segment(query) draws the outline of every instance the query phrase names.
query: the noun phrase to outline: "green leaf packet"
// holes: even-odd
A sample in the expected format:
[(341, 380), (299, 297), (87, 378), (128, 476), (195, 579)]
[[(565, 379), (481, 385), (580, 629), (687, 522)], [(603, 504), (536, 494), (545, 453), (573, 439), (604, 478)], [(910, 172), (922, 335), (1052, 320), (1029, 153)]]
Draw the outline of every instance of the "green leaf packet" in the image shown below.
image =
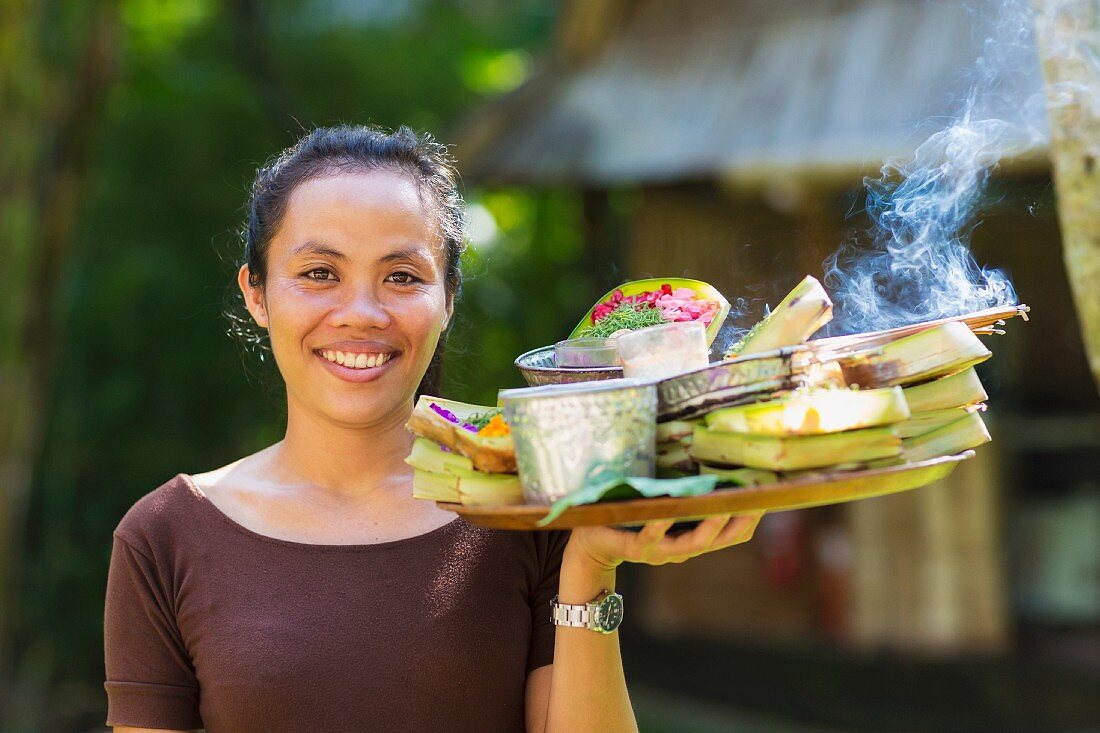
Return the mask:
[(625, 500), (643, 497), (651, 498), (660, 496), (683, 497), (706, 494), (714, 490), (720, 477), (714, 475), (697, 475), (674, 478), (627, 477), (612, 471), (603, 471), (590, 477), (582, 487), (554, 502), (546, 516), (536, 524), (541, 527), (550, 523), (571, 507), (603, 501)]

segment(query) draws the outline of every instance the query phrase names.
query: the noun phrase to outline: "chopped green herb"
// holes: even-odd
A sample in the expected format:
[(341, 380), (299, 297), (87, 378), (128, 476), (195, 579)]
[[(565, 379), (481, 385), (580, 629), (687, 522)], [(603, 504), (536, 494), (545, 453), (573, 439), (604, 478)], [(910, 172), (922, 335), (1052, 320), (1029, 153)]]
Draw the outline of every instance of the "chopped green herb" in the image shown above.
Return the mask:
[(664, 319), (659, 309), (646, 304), (638, 306), (624, 302), (593, 325), (579, 334), (580, 337), (593, 338), (607, 338), (613, 333), (622, 329), (635, 330), (664, 323)]
[(498, 408), (481, 413), (472, 414), (464, 421), (480, 430), (486, 426), (494, 416), (501, 414), (502, 410)]

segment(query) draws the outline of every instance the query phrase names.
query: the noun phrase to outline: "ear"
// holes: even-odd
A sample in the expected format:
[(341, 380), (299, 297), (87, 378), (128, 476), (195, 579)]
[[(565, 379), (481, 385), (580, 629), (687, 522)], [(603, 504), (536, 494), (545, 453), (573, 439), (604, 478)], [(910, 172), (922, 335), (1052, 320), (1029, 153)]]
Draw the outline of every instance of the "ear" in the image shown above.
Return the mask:
[(250, 314), (258, 325), (263, 328), (268, 328), (269, 322), (268, 314), (262, 288), (250, 282), (250, 271), (248, 265), (244, 263), (238, 271), (238, 284), (242, 293), (245, 305)]
[(444, 333), (450, 325), (453, 314), (454, 304), (454, 300), (453, 296), (448, 296), (447, 300), (446, 313), (442, 330)]

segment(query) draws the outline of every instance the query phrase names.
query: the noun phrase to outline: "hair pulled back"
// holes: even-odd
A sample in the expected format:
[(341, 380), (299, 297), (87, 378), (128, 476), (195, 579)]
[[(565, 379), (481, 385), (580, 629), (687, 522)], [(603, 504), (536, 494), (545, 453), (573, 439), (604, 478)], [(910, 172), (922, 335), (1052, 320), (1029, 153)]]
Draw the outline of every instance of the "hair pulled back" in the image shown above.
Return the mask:
[[(437, 219), (440, 245), (444, 255), (444, 287), (449, 300), (455, 298), (461, 287), (461, 256), (465, 246), (464, 217), (465, 206), (458, 189), (458, 177), (447, 148), (428, 134), (419, 134), (403, 126), (392, 132), (371, 126), (342, 125), (314, 129), (259, 169), (252, 185), (242, 235), (244, 249), (237, 266), (248, 264), (250, 283), (263, 289), (267, 276), (267, 258), (270, 242), (279, 230), (291, 195), (303, 183), (317, 178), (376, 170), (387, 170), (406, 174), (414, 182), (423, 203)], [(243, 307), (243, 299), (238, 296), (226, 313), (230, 321), (229, 333), (248, 351), (259, 351), (261, 360), (270, 349), (266, 331), (258, 327)], [(446, 338), (444, 331), (417, 393), (439, 394)]]

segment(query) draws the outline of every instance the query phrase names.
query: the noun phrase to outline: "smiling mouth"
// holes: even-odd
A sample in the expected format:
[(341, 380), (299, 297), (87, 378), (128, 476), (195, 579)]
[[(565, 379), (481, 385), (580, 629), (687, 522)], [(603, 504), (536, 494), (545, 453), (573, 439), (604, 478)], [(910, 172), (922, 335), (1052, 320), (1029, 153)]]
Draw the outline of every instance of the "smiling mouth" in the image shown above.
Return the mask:
[(383, 353), (359, 353), (322, 349), (315, 352), (322, 357), (333, 363), (352, 369), (369, 369), (379, 367), (397, 356), (397, 352)]

